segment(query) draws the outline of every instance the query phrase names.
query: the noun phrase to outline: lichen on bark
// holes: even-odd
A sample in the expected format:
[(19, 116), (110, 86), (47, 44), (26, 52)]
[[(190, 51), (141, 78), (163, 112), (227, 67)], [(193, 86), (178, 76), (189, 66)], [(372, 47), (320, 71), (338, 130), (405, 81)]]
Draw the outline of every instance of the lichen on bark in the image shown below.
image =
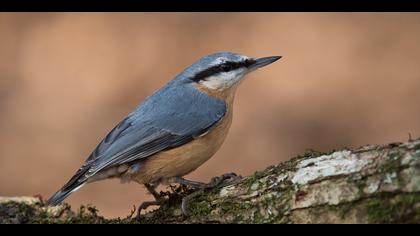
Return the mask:
[(203, 192), (194, 198), (188, 206), (190, 216), (182, 217), (180, 207), (182, 198), (192, 191), (181, 188), (174, 188), (172, 192), (165, 193), (168, 201), (157, 210), (144, 214), (140, 221), (133, 220), (129, 217), (114, 219), (106, 219), (98, 215), (98, 211), (93, 207), (82, 207), (75, 213), (65, 204), (52, 208), (43, 206), (39, 200), (20, 201), (15, 199), (0, 199), (0, 223), (7, 223), (420, 223), (420, 138), (403, 143), (394, 143), (386, 145), (369, 145), (353, 150), (347, 149), (326, 153), (309, 151), (284, 163), (269, 167), (250, 176), (224, 184), (212, 190)]

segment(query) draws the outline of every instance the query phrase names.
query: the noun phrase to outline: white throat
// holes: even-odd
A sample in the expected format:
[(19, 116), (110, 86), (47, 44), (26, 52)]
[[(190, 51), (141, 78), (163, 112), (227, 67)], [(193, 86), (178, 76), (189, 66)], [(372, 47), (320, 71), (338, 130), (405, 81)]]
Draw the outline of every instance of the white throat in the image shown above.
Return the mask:
[(238, 69), (233, 71), (217, 73), (219, 74), (212, 76), (211, 76), (199, 82), (202, 85), (208, 88), (208, 89), (217, 90), (226, 89), (231, 87), (237, 84), (241, 81), (243, 77), (246, 73), (245, 69)]

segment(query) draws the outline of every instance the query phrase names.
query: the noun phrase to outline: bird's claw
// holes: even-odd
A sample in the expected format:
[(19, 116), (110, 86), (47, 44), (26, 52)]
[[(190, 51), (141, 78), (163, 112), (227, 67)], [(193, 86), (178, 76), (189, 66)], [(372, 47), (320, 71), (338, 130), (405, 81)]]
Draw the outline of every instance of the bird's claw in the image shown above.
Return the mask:
[(188, 195), (182, 199), (181, 208), (182, 215), (184, 218), (188, 216), (188, 213), (187, 206), (190, 200), (200, 194), (205, 190), (213, 189), (223, 183), (225, 180), (230, 179), (235, 179), (242, 178), (242, 177), (235, 174), (236, 173), (230, 172), (232, 173), (227, 173), (220, 176), (213, 177), (210, 181), (210, 182), (206, 184), (202, 184), (198, 190)]
[(213, 177), (209, 183), (207, 184), (206, 184), (205, 188), (208, 189), (213, 188), (219, 185), (225, 181), (225, 180), (230, 179), (234, 179), (241, 178), (241, 176), (239, 176), (235, 173), (231, 172), (232, 173), (227, 173), (220, 176)]
[(157, 199), (159, 200), (152, 201), (148, 201), (144, 202), (138, 207), (137, 211), (136, 220), (139, 221), (141, 220), (141, 211), (146, 209), (150, 206), (159, 206), (163, 204), (164, 203), (164, 199)]
[[(209, 183), (202, 183), (194, 181), (187, 180), (182, 178), (177, 178), (176, 180), (180, 185), (189, 187), (193, 188), (194, 192), (188, 195), (182, 199), (181, 208), (181, 213), (184, 218), (188, 216), (188, 211), (187, 207), (190, 200), (204, 192), (205, 190), (209, 190), (214, 188), (218, 186), (228, 179), (232, 179), (234, 180), (242, 177), (237, 175), (234, 173), (227, 173), (220, 176), (213, 177)], [(163, 204), (165, 200), (162, 196), (155, 191), (154, 187), (149, 185), (145, 185), (151, 194), (155, 197), (156, 201), (148, 201), (144, 202), (138, 207), (136, 219), (139, 221), (141, 218), (141, 211), (146, 209), (150, 206), (159, 206)]]
[(150, 206), (159, 206), (163, 204), (165, 200), (165, 199), (161, 194), (156, 191), (156, 186), (149, 184), (144, 184), (144, 185), (147, 189), (153, 196), (155, 199), (155, 201), (148, 201), (141, 203), (137, 210), (137, 214), (136, 219), (139, 221), (141, 218), (141, 211), (146, 209)]
[(182, 199), (181, 208), (182, 217), (184, 218), (188, 216), (188, 211), (187, 206), (190, 200), (192, 199), (203, 192), (203, 190), (198, 190), (188, 195)]

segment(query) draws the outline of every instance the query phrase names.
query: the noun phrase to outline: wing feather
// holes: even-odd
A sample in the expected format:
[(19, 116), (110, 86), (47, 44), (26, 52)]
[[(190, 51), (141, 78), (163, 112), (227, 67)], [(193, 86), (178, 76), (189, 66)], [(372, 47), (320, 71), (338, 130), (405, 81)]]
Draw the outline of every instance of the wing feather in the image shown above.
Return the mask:
[(221, 100), (211, 97), (192, 88), (184, 87), (179, 91), (175, 88), (168, 89), (164, 87), (146, 100), (122, 121), (112, 129), (98, 145), (87, 159), (83, 165), (60, 191), (70, 191), (84, 183), (91, 177), (102, 170), (111, 167), (140, 160), (153, 155), (161, 151), (177, 147), (182, 145), (191, 141), (196, 137), (206, 132), (223, 118), (226, 110), (225, 103)]

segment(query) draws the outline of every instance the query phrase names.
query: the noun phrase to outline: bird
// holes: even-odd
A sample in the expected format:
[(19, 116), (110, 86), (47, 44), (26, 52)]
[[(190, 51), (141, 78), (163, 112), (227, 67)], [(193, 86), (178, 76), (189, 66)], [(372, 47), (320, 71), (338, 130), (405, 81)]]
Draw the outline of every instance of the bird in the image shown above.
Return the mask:
[[(66, 198), (86, 184), (111, 178), (120, 178), (123, 182), (134, 181), (145, 186), (148, 191), (154, 196), (155, 201), (145, 202), (139, 207), (138, 216), (140, 216), (140, 210), (152, 205), (158, 205), (163, 202), (156, 190), (157, 185), (175, 183), (196, 188), (213, 187), (228, 178), (235, 176), (235, 173), (225, 174), (207, 184), (182, 178), (195, 170), (213, 156), (221, 146), (226, 137), (232, 122), (234, 96), (238, 87), (246, 75), (260, 68), (279, 60), (281, 56), (254, 58), (231, 52), (218, 52), (203, 57), (189, 66), (162, 87), (146, 98), (105, 136), (71, 178), (55, 193), (47, 200), (46, 204), (52, 206), (59, 204)], [(183, 201), (182, 213), (187, 214)]]

